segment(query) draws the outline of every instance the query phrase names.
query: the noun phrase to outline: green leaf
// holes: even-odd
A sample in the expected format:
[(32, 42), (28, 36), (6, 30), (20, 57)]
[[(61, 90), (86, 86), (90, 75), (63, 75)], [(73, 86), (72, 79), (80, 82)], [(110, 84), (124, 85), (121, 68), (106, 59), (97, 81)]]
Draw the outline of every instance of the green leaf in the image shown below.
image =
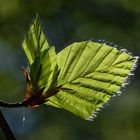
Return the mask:
[(38, 16), (36, 16), (36, 17), (33, 21), (31, 25), (27, 35), (26, 36), (25, 40), (23, 42), (22, 46), (24, 50), (30, 65), (34, 62), (35, 58), (36, 57), (40, 55), (40, 52), (44, 51), (44, 50), (49, 48), (49, 45), (47, 40), (42, 30), (42, 28), (40, 24)]
[(58, 68), (56, 59), (56, 55), (55, 48), (53, 47), (49, 47), (48, 41), (47, 40), (42, 30), (42, 28), (38, 18), (38, 16), (36, 16), (36, 17), (31, 25), (28, 33), (23, 43), (23, 48), (27, 57), (29, 64), (30, 73), (29, 71), (29, 77), (31, 81), (32, 90), (36, 92), (42, 88), (48, 89), (51, 88), (52, 84), (52, 82), (55, 84), (56, 81), (54, 81), (56, 79), (56, 75), (58, 72)]
[(132, 72), (136, 64), (137, 57), (133, 57), (132, 55), (128, 54), (123, 50), (120, 51), (113, 47), (109, 46), (105, 44), (97, 43), (90, 41), (86, 41), (84, 42), (78, 42), (74, 43), (67, 47), (57, 54), (57, 61), (60, 71), (58, 78), (57, 86), (61, 86), (61, 87), (58, 93), (47, 100), (49, 100), (46, 104), (65, 109), (84, 119), (88, 120), (92, 120), (95, 116), (96, 112), (106, 103), (108, 102), (111, 97), (118, 94), (127, 82), (126, 82), (129, 76)]
[(36, 91), (44, 87), (46, 88), (46, 90), (50, 88), (56, 84), (52, 85), (52, 82), (55, 80), (56, 74), (58, 71), (58, 67), (56, 61), (57, 63), (56, 58), (56, 54), (54, 48), (51, 47), (51, 48), (45, 50), (40, 53), (39, 56), (36, 57), (34, 62), (33, 63), (30, 68), (30, 74), (31, 82), (33, 86), (34, 91)]
[(29, 72), (27, 71), (24, 72), (26, 76), (27, 81), (27, 85), (26, 89), (28, 89), (27, 95), (29, 94), (28, 98), (24, 101), (25, 105), (29, 107), (33, 107), (41, 104), (46, 102), (46, 104), (54, 106), (54, 107), (63, 108), (86, 120), (92, 120), (95, 116), (96, 112), (105, 104), (109, 101), (109, 99), (115, 95), (117, 95), (126, 84), (128, 79), (132, 73), (135, 67), (138, 57), (133, 57), (131, 54), (127, 53), (123, 50), (118, 50), (112, 47), (105, 44), (97, 43), (91, 41), (77, 42), (70, 45), (64, 49), (56, 55), (55, 49), (49, 46), (48, 42), (42, 30), (39, 20), (37, 16), (34, 20), (25, 39), (23, 43), (23, 48), (26, 54), (28, 60), (29, 66)]

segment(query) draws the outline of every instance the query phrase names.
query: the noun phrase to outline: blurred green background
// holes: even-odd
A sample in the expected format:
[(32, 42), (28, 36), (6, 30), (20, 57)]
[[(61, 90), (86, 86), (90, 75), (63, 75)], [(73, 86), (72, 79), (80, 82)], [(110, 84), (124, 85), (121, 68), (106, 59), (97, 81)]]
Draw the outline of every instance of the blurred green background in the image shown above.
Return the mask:
[[(40, 15), (44, 30), (50, 44), (55, 46), (57, 51), (59, 51), (66, 46), (76, 41), (89, 40), (97, 41), (104, 38), (109, 43), (113, 42), (113, 46), (117, 44), (119, 48), (126, 48), (134, 54), (140, 55), (140, 0), (72, 0), (69, 1), (65, 0), (0, 0), (0, 100), (12, 102), (22, 101), (25, 94), (25, 81), (21, 70), (21, 66), (27, 66), (25, 56), (21, 47), (22, 42), (32, 20), (36, 12)], [(94, 140), (140, 140), (140, 67), (137, 67), (136, 74), (131, 83), (123, 93), (122, 96), (114, 98), (110, 101), (109, 106), (106, 106), (100, 113), (96, 119), (92, 122), (85, 121), (64, 110), (54, 108), (48, 106), (44, 106), (34, 109), (21, 108), (11, 109), (0, 108), (3, 112), (9, 124), (18, 140)], [(6, 139), (1, 130), (0, 133), (0, 140), (6, 140)]]

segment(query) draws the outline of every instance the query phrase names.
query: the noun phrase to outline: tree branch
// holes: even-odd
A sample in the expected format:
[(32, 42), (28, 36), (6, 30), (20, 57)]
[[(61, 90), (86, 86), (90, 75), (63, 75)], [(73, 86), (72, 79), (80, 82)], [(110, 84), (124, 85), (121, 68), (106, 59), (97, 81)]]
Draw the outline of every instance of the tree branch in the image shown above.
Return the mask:
[(9, 126), (8, 125), (8, 124), (5, 119), (0, 109), (0, 126), (4, 133), (7, 138), (7, 140), (16, 140), (16, 139)]
[(22, 103), (11, 103), (5, 102), (0, 100), (0, 107), (6, 107), (10, 108), (13, 107), (23, 107), (24, 106), (22, 101)]

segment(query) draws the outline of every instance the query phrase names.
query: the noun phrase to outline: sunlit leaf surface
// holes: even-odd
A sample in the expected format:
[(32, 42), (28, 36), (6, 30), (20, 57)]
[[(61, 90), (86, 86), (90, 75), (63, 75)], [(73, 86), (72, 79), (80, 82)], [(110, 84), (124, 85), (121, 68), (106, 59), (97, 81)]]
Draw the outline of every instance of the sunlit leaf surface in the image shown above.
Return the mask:
[(74, 43), (67, 47), (63, 50), (57, 55), (57, 59), (60, 70), (60, 74), (58, 78), (58, 86), (62, 84), (62, 88), (56, 95), (49, 98), (50, 102), (47, 103), (54, 104), (67, 110), (85, 119), (92, 120), (95, 116), (95, 112), (100, 108), (113, 96), (121, 92), (121, 87), (125, 86), (128, 77), (131, 73), (135, 64), (136, 58), (128, 54), (122, 50), (120, 51), (115, 48), (109, 46), (105, 44), (96, 43), (91, 41), (87, 41), (81, 42)]
[[(127, 83), (128, 77), (132, 74), (136, 64), (137, 58), (128, 53), (124, 50), (119, 50), (113, 47), (100, 43), (96, 43), (92, 41), (88, 41), (78, 42), (72, 44), (68, 46), (56, 55), (55, 49), (49, 46), (46, 38), (41, 28), (41, 26), (37, 17), (33, 22), (31, 26), (24, 42), (23, 43), (23, 48), (26, 54), (29, 64), (29, 78), (31, 81), (32, 90), (37, 91), (43, 88), (45, 89), (42, 94), (47, 101), (46, 104), (51, 105), (55, 107), (63, 108), (86, 120), (92, 120), (96, 116), (96, 112), (113, 96), (121, 92), (121, 90)], [(50, 89), (52, 94), (54, 90), (58, 91), (52, 96), (47, 99), (47, 95), (50, 94)]]
[(46, 88), (50, 88), (52, 82), (54, 77), (55, 74), (56, 76), (57, 70), (56, 57), (55, 48), (53, 47), (49, 47), (47, 40), (42, 30), (42, 28), (39, 21), (38, 16), (33, 20), (33, 22), (25, 39), (23, 43), (23, 48), (27, 57), (29, 63), (30, 73), (31, 74), (29, 74), (33, 90), (35, 91), (45, 87)]

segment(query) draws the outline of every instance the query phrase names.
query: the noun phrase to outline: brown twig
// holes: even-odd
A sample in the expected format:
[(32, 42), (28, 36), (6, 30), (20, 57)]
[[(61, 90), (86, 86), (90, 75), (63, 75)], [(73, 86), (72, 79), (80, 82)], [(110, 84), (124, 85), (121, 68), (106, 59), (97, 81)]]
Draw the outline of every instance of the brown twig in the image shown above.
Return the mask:
[[(15, 107), (30, 107), (32, 108), (44, 103), (44, 102), (48, 101), (46, 99), (54, 95), (58, 92), (61, 87), (61, 86), (58, 87), (48, 91), (47, 92), (45, 96), (42, 95), (42, 93), (44, 89), (39, 90), (39, 91), (30, 97), (24, 100), (23, 102), (19, 103), (20, 102), (16, 103), (11, 103), (5, 102), (1, 100), (0, 101), (0, 107), (12, 108)], [(7, 138), (7, 140), (16, 140), (16, 139), (13, 134), (4, 117), (1, 111), (0, 112), (0, 126), (2, 129), (4, 133)]]
[[(5, 118), (4, 117), (4, 116), (0, 110), (0, 126), (3, 132), (7, 138), (7, 140), (16, 140), (16, 139), (9, 126)], [(24, 106), (22, 101), (22, 103), (11, 103), (5, 102), (0, 100), (0, 107), (5, 107), (9, 108), (18, 107), (23, 107)]]
[(23, 102), (21, 103), (11, 103), (5, 102), (0, 100), (0, 107), (9, 107), (7, 108), (16, 107), (23, 107)]
[(0, 109), (0, 126), (4, 133), (7, 138), (7, 140), (16, 140), (16, 139), (9, 126), (6, 120), (5, 120), (4, 116), (1, 111)]

